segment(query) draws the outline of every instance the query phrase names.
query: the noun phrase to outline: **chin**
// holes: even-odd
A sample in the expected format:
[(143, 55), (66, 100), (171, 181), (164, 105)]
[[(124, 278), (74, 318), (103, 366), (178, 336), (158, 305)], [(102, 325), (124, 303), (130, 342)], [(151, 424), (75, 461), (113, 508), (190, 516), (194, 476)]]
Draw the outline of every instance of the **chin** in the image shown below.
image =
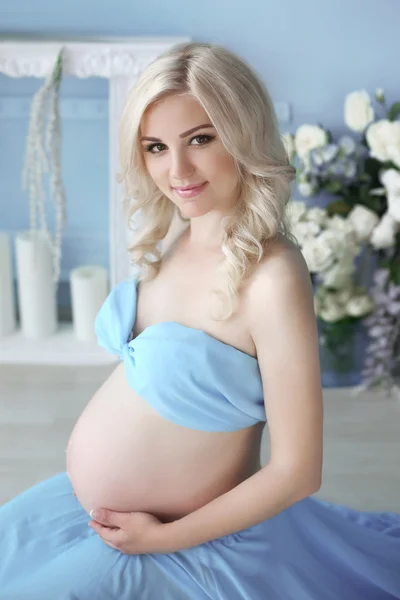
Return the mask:
[(202, 216), (216, 209), (215, 203), (211, 202), (205, 198), (201, 199), (200, 196), (195, 198), (190, 201), (182, 201), (178, 206), (182, 214), (186, 216)]
[(180, 207), (180, 210), (183, 216), (187, 218), (195, 218), (203, 216), (207, 214), (213, 210), (210, 208), (204, 208), (199, 206), (194, 203), (193, 202), (193, 206), (191, 205), (186, 204), (182, 207)]

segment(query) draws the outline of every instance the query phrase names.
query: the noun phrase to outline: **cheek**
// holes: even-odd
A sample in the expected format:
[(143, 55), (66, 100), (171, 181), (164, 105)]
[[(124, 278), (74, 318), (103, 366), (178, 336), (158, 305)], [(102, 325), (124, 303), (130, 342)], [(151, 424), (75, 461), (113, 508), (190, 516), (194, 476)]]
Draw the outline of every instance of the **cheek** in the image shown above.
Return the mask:
[(210, 174), (212, 179), (216, 181), (223, 182), (227, 185), (235, 186), (238, 179), (238, 176), (236, 166), (231, 156), (221, 152), (215, 155), (210, 163), (211, 167)]
[(168, 172), (166, 166), (161, 158), (159, 158), (156, 160), (148, 159), (145, 163), (148, 172), (150, 176), (157, 185), (163, 189), (168, 181)]

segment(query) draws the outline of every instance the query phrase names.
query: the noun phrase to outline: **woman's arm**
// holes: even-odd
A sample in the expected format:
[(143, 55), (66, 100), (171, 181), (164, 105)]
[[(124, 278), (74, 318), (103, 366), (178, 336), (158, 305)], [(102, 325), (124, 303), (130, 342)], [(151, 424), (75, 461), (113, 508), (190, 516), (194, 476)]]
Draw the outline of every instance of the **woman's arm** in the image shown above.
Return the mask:
[(321, 484), (323, 445), (323, 411), (317, 329), (310, 278), (305, 262), (298, 248), (277, 244), (260, 266), (248, 292), (249, 326), (255, 343), (264, 390), (265, 406), (271, 441), (270, 461), (261, 470), (233, 489), (179, 520), (164, 525), (162, 529), (167, 552), (194, 546), (247, 528), (272, 517), (291, 505), (317, 491)]

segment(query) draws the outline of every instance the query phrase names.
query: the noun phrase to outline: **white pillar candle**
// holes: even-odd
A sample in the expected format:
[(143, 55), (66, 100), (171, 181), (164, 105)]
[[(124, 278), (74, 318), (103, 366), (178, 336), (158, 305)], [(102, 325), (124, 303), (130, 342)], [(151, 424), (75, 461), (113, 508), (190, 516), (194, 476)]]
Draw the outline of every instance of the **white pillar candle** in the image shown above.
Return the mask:
[(16, 319), (14, 299), (13, 282), (10, 242), (8, 233), (4, 232), (0, 232), (0, 338), (11, 334), (16, 328)]
[(46, 337), (54, 333), (57, 328), (57, 318), (56, 285), (53, 281), (53, 266), (51, 252), (44, 234), (39, 231), (34, 232), (25, 231), (16, 235), (17, 288), (22, 332), (25, 337), (35, 339)]
[(108, 271), (104, 268), (100, 266), (95, 266), (87, 265), (75, 268), (71, 271), (70, 276), (71, 303), (74, 334), (79, 341), (86, 342), (95, 342), (97, 339), (95, 331), (95, 320), (96, 316), (108, 294)]

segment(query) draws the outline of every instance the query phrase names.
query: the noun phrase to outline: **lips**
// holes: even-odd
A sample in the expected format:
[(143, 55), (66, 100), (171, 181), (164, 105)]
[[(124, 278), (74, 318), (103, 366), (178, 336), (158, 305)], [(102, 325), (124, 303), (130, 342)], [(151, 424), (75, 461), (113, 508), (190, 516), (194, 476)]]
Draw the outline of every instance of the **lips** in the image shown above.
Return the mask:
[(208, 184), (207, 180), (205, 183), (182, 187), (173, 188), (175, 193), (181, 198), (186, 199), (190, 199), (195, 197), (202, 193)]
[(175, 190), (180, 191), (188, 191), (202, 186), (206, 182), (202, 182), (204, 183), (194, 184), (187, 186), (182, 187), (180, 186), (174, 187)]

